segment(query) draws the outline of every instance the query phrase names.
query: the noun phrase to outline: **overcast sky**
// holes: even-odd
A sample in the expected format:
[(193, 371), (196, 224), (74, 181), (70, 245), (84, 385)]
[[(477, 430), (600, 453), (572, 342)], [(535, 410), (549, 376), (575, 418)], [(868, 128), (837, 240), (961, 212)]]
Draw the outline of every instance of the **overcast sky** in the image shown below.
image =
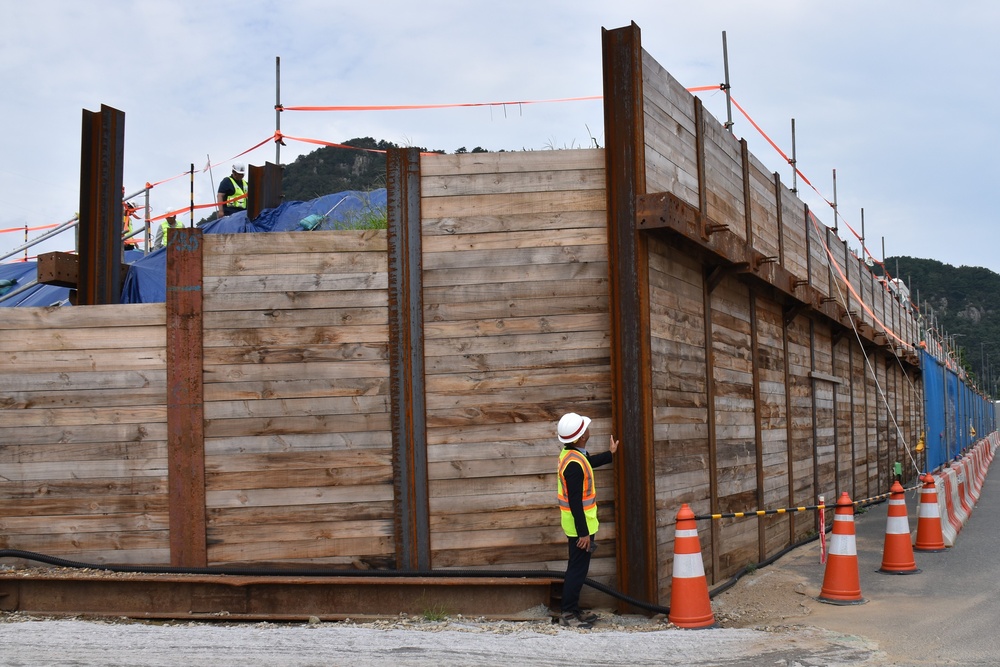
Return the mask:
[[(798, 166), (821, 195), (798, 183), (802, 198), (832, 226), (833, 170), (837, 171), (837, 202), (844, 221), (859, 232), (863, 208), (868, 248), (876, 258), (902, 254), (1000, 271), (1000, 226), (996, 222), (997, 70), (1000, 3), (995, 0), (719, 0), (703, 1), (561, 0), (343, 1), (337, 0), (229, 1), (36, 0), (6, 5), (0, 31), (0, 117), (6, 130), (0, 167), (0, 229), (68, 221), (79, 207), (81, 112), (107, 105), (125, 111), (125, 187), (129, 193), (213, 161), (213, 174), (195, 175), (195, 203), (208, 203), (236, 155), (274, 136), (275, 58), (281, 57), (281, 102), (286, 106), (439, 104), (545, 100), (602, 94), (601, 31), (637, 23), (644, 48), (686, 87), (718, 84), (724, 80), (722, 34), (726, 30), (733, 97), (787, 154), (791, 152), (791, 119), (795, 119)], [(605, 144), (600, 100), (502, 107), (325, 113), (283, 112), (280, 129), (287, 135), (335, 142), (363, 136), (432, 149), (544, 150)], [(751, 152), (790, 185), (791, 168), (734, 109), (735, 133), (748, 139)], [(188, 205), (190, 185), (187, 174), (151, 190), (153, 215)], [(720, 92), (698, 93), (717, 120), (726, 120), (725, 96)], [(240, 160), (256, 165), (275, 160), (275, 145), (270, 141)], [(280, 155), (284, 164), (318, 146), (289, 140)], [(65, 234), (31, 251), (72, 250), (74, 238)], [(0, 254), (23, 243), (23, 232), (0, 234)], [(841, 223), (841, 236), (860, 246)]]

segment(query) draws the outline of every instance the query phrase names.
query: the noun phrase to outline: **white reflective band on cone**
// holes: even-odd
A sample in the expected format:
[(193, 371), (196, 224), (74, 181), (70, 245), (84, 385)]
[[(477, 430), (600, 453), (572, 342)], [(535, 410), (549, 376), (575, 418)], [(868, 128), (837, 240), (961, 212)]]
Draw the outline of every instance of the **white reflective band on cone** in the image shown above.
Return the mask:
[(886, 534), (909, 534), (908, 522), (907, 517), (903, 516), (904, 517), (888, 517), (887, 519)]
[(675, 537), (680, 537), (684, 538), (693, 537), (697, 537), (697, 529), (682, 529), (675, 531)]
[(921, 502), (920, 505), (918, 515), (919, 518), (939, 518), (940, 516), (939, 508), (936, 502), (934, 503)]
[(847, 515), (835, 514), (834, 521), (850, 522), (853, 523), (854, 521), (853, 515)]
[(855, 535), (842, 535), (834, 533), (831, 537), (829, 548), (829, 555), (853, 556), (857, 556)]
[(673, 577), (678, 578), (692, 578), (705, 576), (702, 558), (700, 553), (696, 554), (676, 554), (673, 563)]

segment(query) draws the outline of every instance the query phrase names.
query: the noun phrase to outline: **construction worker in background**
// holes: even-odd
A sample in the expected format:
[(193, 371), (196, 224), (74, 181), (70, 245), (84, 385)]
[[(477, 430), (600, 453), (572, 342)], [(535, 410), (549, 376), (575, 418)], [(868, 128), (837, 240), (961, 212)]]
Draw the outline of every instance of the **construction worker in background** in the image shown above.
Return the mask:
[(123, 231), (125, 250), (136, 249), (140, 242), (138, 236), (131, 236), (133, 229), (133, 220), (140, 220), (137, 212), (140, 208), (129, 202), (123, 202), (124, 217), (123, 224)]
[(169, 214), (161, 223), (158, 229), (155, 242), (155, 248), (165, 247), (169, 241), (169, 230), (182, 228), (184, 224), (176, 220), (176, 214)]
[(557, 435), (564, 448), (559, 456), (558, 471), (558, 497), (562, 526), (568, 541), (568, 563), (564, 579), (559, 624), (588, 630), (598, 618), (596, 614), (585, 612), (579, 606), (580, 593), (588, 573), (592, 555), (597, 546), (596, 537), (599, 526), (593, 468), (610, 463), (620, 443), (610, 436), (610, 451), (592, 455), (585, 450), (590, 435), (588, 428), (592, 419), (572, 412), (562, 416), (557, 425)]
[(219, 208), (219, 217), (231, 215), (240, 211), (245, 211), (247, 207), (247, 199), (248, 185), (244, 178), (245, 171), (243, 163), (234, 163), (231, 175), (223, 179), (219, 186), (217, 193), (217, 201)]

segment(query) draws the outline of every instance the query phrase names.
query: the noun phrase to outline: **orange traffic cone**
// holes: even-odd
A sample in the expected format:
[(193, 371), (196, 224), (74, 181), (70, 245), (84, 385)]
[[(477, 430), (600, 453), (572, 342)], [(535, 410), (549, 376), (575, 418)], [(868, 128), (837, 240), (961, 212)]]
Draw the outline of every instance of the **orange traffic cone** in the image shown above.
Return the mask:
[(928, 552), (941, 552), (947, 550), (944, 542), (938, 498), (933, 475), (929, 473), (923, 477), (924, 484), (921, 490), (921, 495), (919, 507), (916, 541), (913, 548), (917, 551)]
[(686, 502), (680, 509), (676, 518), (674, 553), (670, 609), (668, 620), (678, 627), (692, 629), (711, 627), (716, 624), (711, 606), (694, 513)]
[(824, 579), (818, 601), (841, 605), (862, 604), (866, 601), (861, 594), (854, 523), (854, 510), (853, 503), (847, 493), (843, 492), (836, 504), (833, 528), (830, 541)]
[(899, 481), (895, 481), (890, 490), (882, 565), (878, 572), (893, 574), (912, 574), (920, 572), (915, 563), (911, 541), (904, 490)]

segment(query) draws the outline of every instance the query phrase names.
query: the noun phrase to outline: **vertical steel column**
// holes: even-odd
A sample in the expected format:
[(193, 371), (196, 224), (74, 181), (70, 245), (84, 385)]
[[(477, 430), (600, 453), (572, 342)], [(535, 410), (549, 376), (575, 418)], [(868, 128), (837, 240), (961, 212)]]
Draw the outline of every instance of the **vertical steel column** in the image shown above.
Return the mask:
[[(711, 513), (719, 513), (717, 432), (716, 423), (716, 385), (714, 375), (714, 360), (712, 305), (712, 292), (715, 286), (712, 281), (712, 269), (702, 271), (706, 377), (706, 408), (708, 449), (709, 495)], [(694, 97), (695, 134), (699, 206), (699, 225), (702, 238), (706, 240), (710, 237), (708, 230), (708, 190), (705, 128), (706, 122), (703, 104), (700, 98)], [(712, 583), (717, 581), (720, 565), (720, 552), (721, 530), (719, 522), (711, 521), (710, 530)]]
[[(782, 343), (784, 391), (785, 397), (786, 445), (787, 459), (786, 463), (787, 475), (788, 506), (794, 506), (798, 504), (795, 498), (794, 459), (793, 416), (793, 406), (791, 396), (791, 375), (789, 359), (789, 328), (794, 320), (789, 318), (786, 309), (782, 315)], [(793, 512), (789, 515), (789, 544), (795, 543), (796, 539), (795, 526), (797, 513)]]
[(750, 168), (751, 168), (749, 152), (747, 143), (745, 139), (740, 139), (741, 160), (742, 170), (743, 192), (745, 223), (746, 245), (752, 250), (754, 246), (754, 236), (751, 211), (752, 203), (752, 194)]
[[(765, 508), (764, 480), (763, 440), (761, 414), (762, 410), (760, 367), (760, 355), (757, 310), (757, 295), (751, 288), (749, 295), (749, 309), (752, 361), (751, 366), (753, 390), (754, 412), (755, 457), (757, 496), (757, 508)], [(767, 557), (766, 548), (766, 529), (765, 520), (762, 516), (758, 521), (758, 553), (759, 561), (763, 562)]]
[(778, 172), (774, 172), (774, 188), (776, 200), (776, 216), (778, 236), (778, 258), (779, 266), (786, 268), (785, 263), (784, 243), (783, 222), (782, 199), (782, 194), (780, 176)]
[(207, 535), (205, 475), (203, 365), (203, 238), (201, 228), (182, 228), (170, 232), (170, 242), (167, 246), (166, 296), (167, 366), (167, 424), (168, 494), (171, 565), (187, 567), (203, 567), (207, 565)]
[(78, 305), (119, 304), (122, 280), (123, 224), (122, 192), (124, 147), (124, 112), (102, 104), (100, 112), (83, 111), (81, 151), (80, 220), (78, 232), (79, 273), (77, 300)]
[(616, 486), (615, 495), (617, 541), (617, 573), (620, 589), (635, 599), (658, 601), (654, 459), (652, 425), (651, 360), (649, 328), (647, 245), (645, 237), (636, 230), (636, 195), (645, 194), (645, 150), (643, 116), (642, 53), (639, 27), (633, 22), (631, 26), (602, 32), (606, 159), (611, 338), (612, 421), (614, 434), (621, 438), (622, 448), (615, 463)]
[(421, 218), (420, 195), (420, 154), (417, 148), (389, 149), (387, 156), (387, 217), (391, 415), (393, 445), (395, 532), (397, 567), (402, 570), (431, 570), (424, 355)]

